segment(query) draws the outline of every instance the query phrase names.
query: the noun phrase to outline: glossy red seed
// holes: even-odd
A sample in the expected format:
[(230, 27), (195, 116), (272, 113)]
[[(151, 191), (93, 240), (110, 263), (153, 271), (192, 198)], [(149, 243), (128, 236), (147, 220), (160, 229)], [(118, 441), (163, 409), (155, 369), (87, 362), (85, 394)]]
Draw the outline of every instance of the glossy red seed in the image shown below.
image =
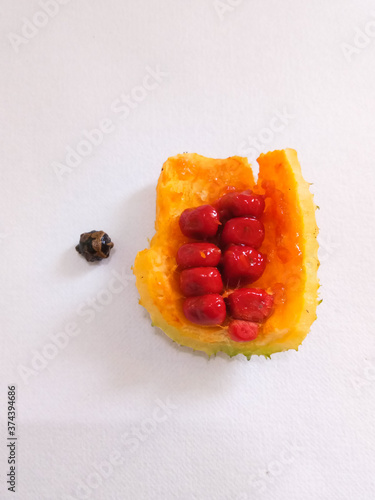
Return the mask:
[(273, 301), (273, 296), (261, 289), (251, 288), (242, 288), (235, 291), (227, 297), (229, 307), (231, 314), (234, 318), (254, 322), (261, 322), (266, 320), (272, 313)]
[(180, 287), (182, 294), (188, 297), (208, 294), (213, 293), (221, 293), (223, 290), (223, 282), (219, 271), (213, 267), (201, 267), (197, 268), (194, 268), (183, 270), (180, 275)]
[(259, 248), (263, 243), (265, 235), (265, 231), (263, 223), (256, 219), (246, 217), (238, 217), (230, 220), (225, 224), (222, 235), (222, 245), (235, 244), (241, 244), (253, 247), (254, 248)]
[(218, 293), (194, 297), (190, 297), (184, 300), (183, 309), (185, 316), (190, 322), (201, 325), (209, 326), (220, 325), (225, 321), (226, 315), (226, 307), (223, 299)]
[(264, 256), (256, 250), (247, 246), (243, 246), (231, 245), (224, 253), (224, 272), (225, 278), (229, 286), (235, 287), (242, 283), (247, 284), (254, 282), (262, 276), (266, 266), (266, 260)]
[(194, 267), (214, 267), (219, 264), (221, 257), (221, 250), (215, 245), (210, 243), (200, 242), (198, 243), (187, 243), (179, 248), (176, 259), (178, 264), (182, 269)]
[(228, 329), (229, 335), (232, 340), (239, 342), (246, 342), (251, 341), (256, 339), (259, 333), (259, 324), (240, 320), (233, 320), (229, 325)]
[(230, 218), (231, 217), (252, 216), (250, 217), (260, 218), (264, 211), (265, 207), (265, 201), (262, 195), (253, 194), (250, 190), (238, 193), (228, 193), (218, 200), (217, 205), (221, 220)]
[(180, 229), (185, 236), (195, 239), (203, 239), (215, 236), (217, 232), (220, 222), (217, 210), (212, 205), (203, 205), (196, 208), (186, 209), (181, 215), (179, 221)]

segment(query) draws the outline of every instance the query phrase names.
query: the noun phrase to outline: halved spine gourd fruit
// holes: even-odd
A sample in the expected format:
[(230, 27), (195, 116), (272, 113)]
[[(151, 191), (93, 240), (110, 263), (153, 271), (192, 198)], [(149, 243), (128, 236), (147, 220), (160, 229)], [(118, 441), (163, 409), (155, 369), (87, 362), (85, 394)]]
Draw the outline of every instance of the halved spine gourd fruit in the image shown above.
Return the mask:
[(195, 154), (184, 154), (169, 158), (163, 167), (157, 187), (156, 233), (148, 248), (138, 253), (133, 267), (141, 303), (149, 312), (153, 325), (159, 327), (176, 342), (211, 355), (221, 351), (231, 356), (242, 354), (249, 358), (253, 354), (269, 357), (273, 353), (298, 348), (315, 320), (318, 300), (318, 248), (314, 201), (307, 182), (303, 179), (296, 152), (290, 149), (260, 155), (258, 161), (260, 169), (257, 184), (247, 159), (235, 156), (224, 160), (209, 159)]

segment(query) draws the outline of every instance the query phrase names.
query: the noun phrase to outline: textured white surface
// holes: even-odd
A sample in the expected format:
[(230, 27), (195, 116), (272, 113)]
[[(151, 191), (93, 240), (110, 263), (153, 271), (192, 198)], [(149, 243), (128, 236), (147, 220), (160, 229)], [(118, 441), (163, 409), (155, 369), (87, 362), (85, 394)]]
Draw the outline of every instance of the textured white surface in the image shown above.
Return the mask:
[[(36, 0), (2, 0), (0, 25), (1, 153), (0, 179), (1, 295), (0, 499), (11, 497), (6, 488), (6, 386), (15, 383), (18, 387), (18, 483), (15, 498), (23, 500), (52, 500), (88, 498), (99, 500), (225, 500), (267, 499), (274, 500), (370, 500), (374, 498), (375, 436), (374, 240), (375, 136), (375, 18), (373, 1), (223, 0), (227, 6), (220, 19), (220, 2), (209, 0), (73, 0), (59, 7), (57, 14), (40, 29), (20, 46), (9, 41), (9, 33), (22, 34), (22, 28), (41, 8)], [(223, 158), (249, 149), (249, 135), (264, 141), (263, 151), (292, 146), (298, 151), (305, 178), (314, 184), (321, 235), (321, 304), (318, 319), (299, 352), (276, 354), (271, 360), (218, 357), (210, 360), (175, 345), (160, 332), (153, 329), (128, 276), (137, 251), (144, 248), (153, 232), (156, 181), (165, 158), (186, 151)], [(96, 228), (106, 230), (117, 245), (109, 262), (90, 267), (73, 249), (81, 232)], [(66, 147), (76, 148), (85, 131), (97, 128), (102, 120), (112, 120), (112, 130), (80, 165), (58, 178), (53, 162), (65, 162)], [(81, 332), (55, 353), (47, 344), (74, 321)], [(37, 352), (56, 356), (28, 377), (20, 372), (35, 365)], [(137, 89), (148, 73), (158, 69), (167, 74), (145, 82), (148, 90)], [(118, 108), (121, 95), (133, 94), (130, 113)], [(110, 458), (117, 464), (95, 477), (95, 466)], [(343, 43), (360, 45), (350, 59), (343, 54)], [(88, 303), (93, 299), (108, 303), (96, 312)], [(372, 38), (356, 38), (357, 29), (366, 27)], [(286, 110), (289, 116), (283, 126), (273, 118)], [(124, 274), (126, 287), (114, 279), (115, 273)], [(174, 405), (167, 413), (157, 409), (161, 403)], [(143, 435), (129, 439), (142, 426)], [(263, 131), (277, 123), (277, 132)]]

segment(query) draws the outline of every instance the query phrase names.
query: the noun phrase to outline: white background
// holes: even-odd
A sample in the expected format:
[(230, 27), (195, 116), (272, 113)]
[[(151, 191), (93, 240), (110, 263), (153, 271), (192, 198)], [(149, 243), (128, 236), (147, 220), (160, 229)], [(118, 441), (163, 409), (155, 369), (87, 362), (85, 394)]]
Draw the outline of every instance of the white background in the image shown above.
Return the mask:
[[(71, 0), (34, 33), (24, 18), (43, 24), (38, 0), (1, 0), (0, 32), (1, 158), (0, 234), (1, 288), (0, 498), (28, 500), (96, 499), (101, 500), (244, 500), (248, 499), (297, 500), (370, 500), (374, 498), (375, 436), (374, 241), (375, 135), (375, 7), (371, 0), (242, 0), (222, 0), (231, 7), (222, 12), (213, 0)], [(168, 156), (187, 151), (222, 158), (250, 150), (249, 137), (260, 139), (262, 152), (290, 146), (296, 149), (319, 206), (322, 299), (317, 320), (300, 350), (274, 355), (272, 360), (218, 357), (214, 360), (179, 347), (151, 326), (147, 313), (140, 307), (130, 268), (137, 252), (147, 246), (147, 238), (153, 235), (156, 184), (162, 164)], [(6, 400), (8, 384), (18, 384), (18, 482), (16, 495), (7, 492)], [(99, 265), (89, 265), (73, 250), (81, 232), (94, 229), (105, 229), (116, 243), (111, 259)], [(77, 167), (59, 176), (56, 162), (65, 163), (68, 147), (76, 149), (86, 130), (96, 129), (104, 118), (112, 120), (113, 130)], [(63, 332), (74, 321), (80, 333), (59, 349), (51, 349), (51, 338)], [(152, 91), (139, 89), (149, 68), (166, 73)], [(110, 107), (122, 94), (133, 96), (127, 118)], [(154, 422), (158, 400), (174, 407), (162, 422)], [(117, 451), (124, 464), (106, 467), (100, 476), (94, 471)], [(126, 276), (121, 293), (107, 294), (116, 273)], [(289, 116), (276, 132), (265, 131), (285, 109)], [(31, 37), (18, 46), (14, 37), (23, 33)], [(141, 439), (128, 437), (141, 428)], [(358, 36), (365, 27), (372, 37)]]

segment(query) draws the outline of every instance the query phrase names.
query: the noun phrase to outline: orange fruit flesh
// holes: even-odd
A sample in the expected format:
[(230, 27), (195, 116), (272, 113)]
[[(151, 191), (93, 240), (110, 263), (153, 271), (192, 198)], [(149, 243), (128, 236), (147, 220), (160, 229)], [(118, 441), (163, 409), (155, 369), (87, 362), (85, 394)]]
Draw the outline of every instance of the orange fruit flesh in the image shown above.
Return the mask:
[[(307, 334), (316, 315), (318, 283), (317, 276), (318, 268), (315, 211), (315, 206), (308, 184), (304, 181), (295, 151), (284, 150), (262, 155), (258, 160), (260, 167), (258, 182), (255, 183), (252, 171), (246, 158), (234, 157), (223, 160), (210, 159), (196, 154), (183, 154), (171, 158), (164, 164), (157, 187), (156, 233), (151, 242), (150, 247), (137, 255), (134, 268), (142, 305), (149, 311), (154, 325), (159, 327), (176, 342), (205, 352), (210, 355), (222, 350), (231, 356), (241, 353), (248, 357), (254, 354), (269, 356), (276, 352), (298, 347)], [(179, 289), (176, 255), (180, 245), (191, 241), (182, 234), (179, 228), (179, 216), (185, 209), (215, 202), (229, 190), (241, 191), (248, 189), (266, 196), (266, 208), (262, 220), (265, 226), (266, 236), (260, 251), (267, 255), (268, 263), (264, 275), (250, 286), (262, 288), (274, 294), (275, 300), (274, 314), (264, 323), (257, 339), (250, 342), (235, 342), (229, 338), (227, 324), (215, 327), (204, 327), (190, 323), (185, 317), (182, 310), (183, 297)]]

